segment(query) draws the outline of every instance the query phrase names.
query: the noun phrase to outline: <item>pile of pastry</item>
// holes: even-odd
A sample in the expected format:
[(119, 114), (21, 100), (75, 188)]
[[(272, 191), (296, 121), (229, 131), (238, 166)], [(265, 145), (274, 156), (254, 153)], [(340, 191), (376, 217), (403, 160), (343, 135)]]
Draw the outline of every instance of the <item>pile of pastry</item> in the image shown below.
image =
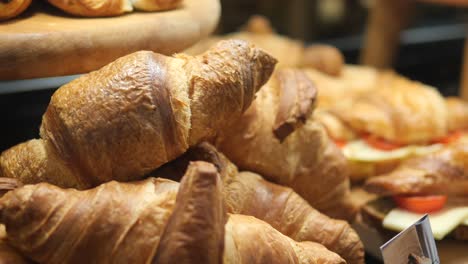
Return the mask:
[(82, 76), (59, 88), (53, 95), (42, 120), (39, 139), (32, 139), (4, 151), (0, 157), (0, 222), (5, 228), (0, 249), (0, 259), (17, 263), (364, 263), (364, 249), (359, 237), (346, 221), (331, 218), (352, 219), (357, 211), (351, 202), (345, 158), (321, 125), (312, 117), (317, 95), (316, 86), (302, 70), (291, 68), (275, 68), (276, 59), (267, 52), (243, 40), (229, 40), (219, 42), (200, 55), (177, 54), (170, 57), (147, 51), (136, 52), (121, 58), (98, 70)]
[[(437, 240), (448, 239), (468, 242), (468, 103), (457, 97), (443, 97), (436, 88), (404, 77), (392, 71), (376, 69), (364, 66), (346, 65), (340, 52), (331, 47), (316, 45), (306, 47), (301, 43), (275, 34), (268, 21), (261, 17), (255, 17), (239, 32), (203, 41), (187, 51), (197, 54), (216, 40), (227, 38), (239, 38), (252, 42), (275, 55), (279, 60), (277, 73), (273, 74), (281, 80), (281, 73), (292, 67), (300, 67), (300, 72), (311, 81), (317, 92), (317, 105), (309, 121), (299, 128), (289, 136), (298, 139), (293, 145), (287, 139), (276, 147), (288, 156), (281, 156), (273, 152), (263, 151), (264, 157), (258, 157), (246, 146), (243, 152), (238, 152), (239, 146), (256, 130), (268, 130), (258, 122), (251, 121), (248, 127), (235, 127), (235, 133), (245, 134), (242, 141), (231, 140), (232, 143), (221, 149), (240, 167), (270, 175), (269, 171), (263, 170), (264, 159), (276, 165), (274, 181), (282, 183), (280, 175), (288, 175), (292, 171), (280, 160), (288, 160), (288, 164), (308, 164), (294, 153), (309, 153), (306, 159), (314, 160), (316, 147), (314, 139), (309, 132), (312, 125), (321, 124), (330, 138), (342, 151), (347, 163), (347, 172), (354, 187), (351, 199), (360, 212), (358, 220), (388, 234), (393, 235), (420, 219), (425, 213), (429, 213), (434, 235)], [(307, 190), (324, 195), (329, 191), (325, 188), (307, 186), (304, 181), (290, 186), (313, 205), (322, 210), (315, 201), (318, 197), (311, 197)], [(264, 137), (253, 136), (250, 141), (260, 148), (266, 145), (275, 145)], [(319, 173), (324, 167), (318, 167), (310, 170), (309, 177), (327, 177)], [(255, 102), (265, 100), (263, 94), (266, 90), (261, 89)], [(249, 110), (246, 114), (251, 119), (258, 118), (254, 110)], [(323, 178), (320, 181), (323, 187), (330, 178)], [(335, 162), (337, 158), (326, 158), (328, 163)], [(343, 186), (335, 182), (336, 189)]]
[[(149, 12), (169, 10), (176, 8), (181, 4), (182, 0), (46, 0), (52, 5), (68, 14), (85, 17), (103, 17), (116, 16), (136, 10)], [(17, 17), (31, 6), (33, 0), (7, 0), (0, 2), (0, 21)]]

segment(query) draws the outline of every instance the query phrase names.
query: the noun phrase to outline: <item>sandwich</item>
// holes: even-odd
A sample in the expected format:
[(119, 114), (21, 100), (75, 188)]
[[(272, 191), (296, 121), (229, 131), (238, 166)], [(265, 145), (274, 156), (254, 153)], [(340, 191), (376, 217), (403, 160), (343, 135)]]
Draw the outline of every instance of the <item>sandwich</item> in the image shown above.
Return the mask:
[[(369, 177), (389, 172), (395, 168), (403, 161), (409, 158), (433, 153), (441, 149), (445, 146), (460, 139), (468, 126), (468, 104), (455, 97), (445, 98), (433, 87), (400, 76), (393, 72), (380, 72), (375, 80), (373, 88), (357, 94), (351, 90), (351, 97), (343, 95), (342, 99), (336, 98), (334, 104), (321, 111), (317, 111), (317, 117), (325, 127), (329, 135), (342, 149), (350, 164), (351, 176), (352, 181), (359, 181)], [(328, 87), (318, 84), (319, 94)]]
[(364, 189), (379, 196), (378, 198), (367, 203), (361, 208), (362, 220), (366, 223), (379, 229), (394, 232), (399, 232), (411, 225), (425, 214), (428, 213), (435, 240), (450, 238), (461, 241), (468, 241), (468, 139), (464, 137), (457, 142), (451, 144), (433, 153), (419, 157), (409, 159), (403, 162), (392, 172), (368, 179), (364, 185)]

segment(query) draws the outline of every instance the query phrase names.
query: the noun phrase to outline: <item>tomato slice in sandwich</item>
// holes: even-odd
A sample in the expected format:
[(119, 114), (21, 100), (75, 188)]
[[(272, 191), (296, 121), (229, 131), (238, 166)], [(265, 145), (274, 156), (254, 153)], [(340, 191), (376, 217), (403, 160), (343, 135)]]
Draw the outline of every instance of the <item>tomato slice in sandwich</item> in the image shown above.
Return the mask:
[(367, 144), (377, 149), (386, 151), (390, 151), (402, 147), (402, 145), (397, 143), (386, 141), (388, 140), (381, 139), (374, 136), (364, 136), (364, 140), (365, 140)]
[(333, 139), (334, 143), (340, 148), (342, 148), (348, 143), (344, 140)]
[(434, 140), (434, 144), (435, 143), (449, 144), (457, 141), (461, 136), (462, 138), (463, 132), (459, 131), (455, 131), (442, 138), (441, 138)]
[(399, 207), (416, 213), (428, 213), (435, 212), (441, 210), (444, 206), (447, 200), (447, 196), (443, 195), (431, 195), (427, 196), (393, 196), (394, 200)]

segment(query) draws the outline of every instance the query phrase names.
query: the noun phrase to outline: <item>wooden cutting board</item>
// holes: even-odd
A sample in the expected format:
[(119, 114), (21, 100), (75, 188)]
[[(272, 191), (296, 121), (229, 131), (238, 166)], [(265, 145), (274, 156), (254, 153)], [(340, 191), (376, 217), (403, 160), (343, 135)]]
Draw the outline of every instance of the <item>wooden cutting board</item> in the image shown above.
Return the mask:
[(9, 80), (33, 78), (68, 75), (88, 72), (97, 69), (122, 56), (138, 50), (151, 50), (168, 55), (185, 49), (212, 32), (216, 26), (220, 15), (220, 7), (219, 0), (184, 0), (183, 5), (178, 9), (169, 11), (148, 13), (136, 12), (116, 17), (104, 18), (79, 18), (67, 15), (63, 12), (46, 4), (39, 4), (16, 19), (0, 23), (0, 80)]

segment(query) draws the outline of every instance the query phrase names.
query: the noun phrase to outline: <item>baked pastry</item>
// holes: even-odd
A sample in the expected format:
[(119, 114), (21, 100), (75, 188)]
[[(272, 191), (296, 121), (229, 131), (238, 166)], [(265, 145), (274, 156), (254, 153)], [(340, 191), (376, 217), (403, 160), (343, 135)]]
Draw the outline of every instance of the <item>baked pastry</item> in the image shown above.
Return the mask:
[(79, 16), (92, 17), (96, 17), (115, 16), (130, 12), (134, 9), (145, 11), (162, 11), (176, 8), (183, 0), (47, 0), (53, 5), (67, 13)]
[(315, 99), (315, 86), (307, 77), (304, 72), (298, 70), (287, 69), (277, 71), (267, 84), (257, 93), (257, 97), (250, 107), (236, 124), (224, 130), (217, 139), (217, 146), (225, 155), (242, 169), (260, 174), (268, 180), (290, 187), (314, 207), (320, 211), (332, 217), (346, 219), (353, 219), (355, 209), (349, 200), (349, 181), (347, 177), (346, 161), (340, 151), (328, 137), (321, 124), (315, 121), (311, 115)]
[(253, 99), (255, 93), (268, 79), (275, 65), (275, 59), (261, 50), (239, 40), (221, 42), (207, 53), (194, 57), (179, 54), (172, 58), (146, 51), (134, 53), (121, 58), (99, 70), (83, 76), (58, 89), (54, 94), (43, 118), (41, 129), (41, 139), (31, 140), (13, 147), (0, 155), (0, 174), (4, 177), (16, 178), (25, 183), (49, 182), (64, 187), (88, 188), (112, 180), (127, 181), (140, 179), (146, 174), (182, 154), (190, 147), (202, 141), (212, 138), (230, 122), (235, 122), (248, 107)]
[(48, 2), (58, 8), (67, 13), (78, 16), (93, 17), (118, 16), (125, 13), (133, 11), (132, 4), (130, 0), (48, 0)]
[(164, 165), (150, 175), (172, 179), (179, 181), (190, 163), (194, 161), (205, 161), (213, 164), (219, 169), (223, 185), (225, 202), (228, 213), (249, 215), (266, 222), (283, 234), (297, 241), (310, 241), (319, 243), (325, 246), (330, 250), (338, 254), (350, 264), (364, 263), (364, 251), (361, 241), (356, 233), (347, 222), (330, 218), (322, 214), (310, 206), (307, 202), (291, 189), (265, 180), (260, 175), (246, 171), (239, 172), (236, 166), (229, 161), (224, 155), (220, 153), (211, 145), (205, 142), (188, 150), (185, 154), (173, 161)]
[(2, 0), (4, 1), (0, 1), (0, 21), (5, 20), (16, 17), (17, 16), (23, 12), (31, 5), (32, 1), (33, 0)]
[(72, 189), (62, 189), (46, 183), (25, 186), (7, 193), (0, 201), (0, 221), (5, 224), (9, 240), (15, 248), (34, 260), (43, 263), (174, 263), (263, 263), (267, 260), (271, 263), (346, 263), (336, 254), (329, 251), (322, 245), (311, 242), (296, 242), (282, 234), (264, 222), (253, 217), (238, 215), (227, 215), (224, 206), (221, 181), (215, 167), (211, 164), (203, 162), (195, 162), (190, 165), (180, 185), (174, 181), (151, 178), (141, 182), (125, 183), (109, 182), (91, 190), (79, 191)]
[[(311, 242), (296, 242), (280, 233), (264, 222), (253, 217), (235, 214), (227, 214), (224, 207), (221, 181), (213, 165), (206, 163), (205, 167), (200, 169), (198, 174), (183, 176), (174, 212), (163, 234), (155, 259), (155, 263), (271, 263), (347, 263), (338, 256), (319, 244)], [(224, 254), (221, 254), (221, 250), (224, 245)], [(189, 167), (193, 166), (193, 162)]]

